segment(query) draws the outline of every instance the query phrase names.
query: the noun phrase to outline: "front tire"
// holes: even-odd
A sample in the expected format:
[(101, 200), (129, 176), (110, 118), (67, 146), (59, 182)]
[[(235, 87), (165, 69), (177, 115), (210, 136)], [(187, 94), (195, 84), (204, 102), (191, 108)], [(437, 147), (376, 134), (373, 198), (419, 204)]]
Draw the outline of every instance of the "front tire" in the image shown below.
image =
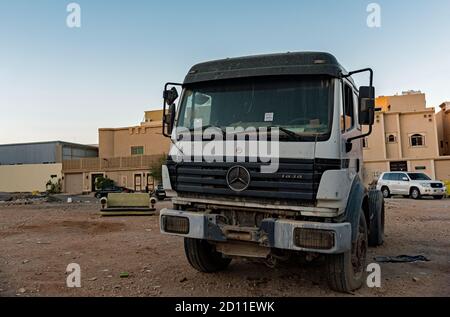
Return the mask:
[(411, 189), (410, 194), (410, 195), (412, 199), (416, 199), (416, 200), (421, 198), (421, 195), (419, 189), (414, 187), (414, 188)]
[(232, 259), (223, 257), (222, 253), (216, 251), (213, 245), (204, 240), (188, 238), (184, 238), (184, 247), (186, 256), (191, 266), (197, 270), (201, 272), (207, 273), (211, 273), (223, 270), (227, 268)]
[(338, 292), (347, 293), (361, 288), (365, 280), (366, 257), (368, 246), (368, 233), (366, 220), (363, 212), (361, 211), (358, 229), (358, 233), (356, 241), (352, 242), (352, 250), (344, 253), (328, 255), (326, 258), (326, 262), (328, 281), (330, 288)]
[(383, 195), (384, 198), (387, 199), (391, 197), (390, 191), (388, 187), (384, 186), (385, 187), (382, 187), (381, 191)]

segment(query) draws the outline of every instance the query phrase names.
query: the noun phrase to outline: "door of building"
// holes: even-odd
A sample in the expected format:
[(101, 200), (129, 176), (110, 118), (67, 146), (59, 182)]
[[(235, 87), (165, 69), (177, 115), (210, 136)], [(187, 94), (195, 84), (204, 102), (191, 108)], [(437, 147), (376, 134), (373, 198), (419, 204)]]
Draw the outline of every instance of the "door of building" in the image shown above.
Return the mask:
[(399, 161), (395, 162), (390, 162), (390, 171), (393, 172), (405, 172), (408, 170), (407, 163), (406, 161)]
[(83, 191), (83, 175), (82, 173), (79, 173), (75, 174), (65, 174), (64, 179), (64, 185), (65, 183), (64, 190), (65, 192), (71, 194), (81, 194)]
[(134, 189), (137, 193), (138, 192), (142, 191), (142, 175), (140, 174), (135, 174), (134, 177)]
[(147, 175), (147, 188), (149, 192), (155, 191), (154, 190), (154, 181), (153, 177), (149, 172)]

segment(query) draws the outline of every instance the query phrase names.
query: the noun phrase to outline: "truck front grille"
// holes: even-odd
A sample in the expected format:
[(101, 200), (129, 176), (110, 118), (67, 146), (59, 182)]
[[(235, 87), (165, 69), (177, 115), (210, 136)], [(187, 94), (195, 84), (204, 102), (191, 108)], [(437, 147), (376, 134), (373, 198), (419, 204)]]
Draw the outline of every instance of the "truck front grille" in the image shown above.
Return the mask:
[[(186, 162), (176, 163), (169, 160), (167, 164), (169, 171), (172, 185), (177, 192), (184, 193), (195, 193), (201, 195), (216, 195), (221, 196), (226, 195), (245, 198), (253, 198), (273, 200), (280, 200), (315, 201), (317, 192), (323, 172), (330, 170), (341, 169), (341, 160), (337, 159), (280, 159), (278, 172), (269, 174), (261, 173), (260, 166), (265, 163), (246, 162), (215, 162), (211, 163), (205, 162)], [(229, 188), (226, 178), (227, 173), (230, 168), (237, 165), (245, 167), (250, 173), (251, 180), (248, 187), (239, 193)]]
[(442, 183), (431, 183), (431, 187), (434, 188), (443, 188), (443, 187)]

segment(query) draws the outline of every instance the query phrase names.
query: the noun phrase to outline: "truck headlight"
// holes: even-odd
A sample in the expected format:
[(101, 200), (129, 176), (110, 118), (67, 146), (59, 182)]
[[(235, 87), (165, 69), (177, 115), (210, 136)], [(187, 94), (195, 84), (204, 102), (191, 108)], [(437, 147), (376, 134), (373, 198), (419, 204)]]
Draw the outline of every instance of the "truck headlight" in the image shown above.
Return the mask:
[(164, 231), (168, 233), (183, 234), (188, 234), (189, 232), (189, 219), (185, 217), (163, 215), (161, 218), (161, 224)]
[(294, 228), (294, 244), (298, 247), (302, 248), (313, 249), (328, 250), (333, 248), (335, 244), (335, 235), (334, 231), (326, 230), (315, 229), (303, 228)]
[(421, 183), (419, 184), (423, 187), (429, 188), (432, 186), (428, 183)]

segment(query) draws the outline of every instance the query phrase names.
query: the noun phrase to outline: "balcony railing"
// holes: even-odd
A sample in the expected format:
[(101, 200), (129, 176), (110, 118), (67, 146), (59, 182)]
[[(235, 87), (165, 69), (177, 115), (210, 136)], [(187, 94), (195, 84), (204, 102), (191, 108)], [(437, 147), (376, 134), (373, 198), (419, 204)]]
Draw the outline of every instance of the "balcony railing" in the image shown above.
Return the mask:
[(62, 169), (63, 173), (78, 172), (85, 172), (106, 171), (117, 170), (140, 169), (148, 169), (153, 163), (161, 158), (161, 155), (140, 155), (136, 156), (126, 157), (102, 158), (86, 158), (74, 160), (67, 160), (63, 161), (62, 165), (63, 165)]

